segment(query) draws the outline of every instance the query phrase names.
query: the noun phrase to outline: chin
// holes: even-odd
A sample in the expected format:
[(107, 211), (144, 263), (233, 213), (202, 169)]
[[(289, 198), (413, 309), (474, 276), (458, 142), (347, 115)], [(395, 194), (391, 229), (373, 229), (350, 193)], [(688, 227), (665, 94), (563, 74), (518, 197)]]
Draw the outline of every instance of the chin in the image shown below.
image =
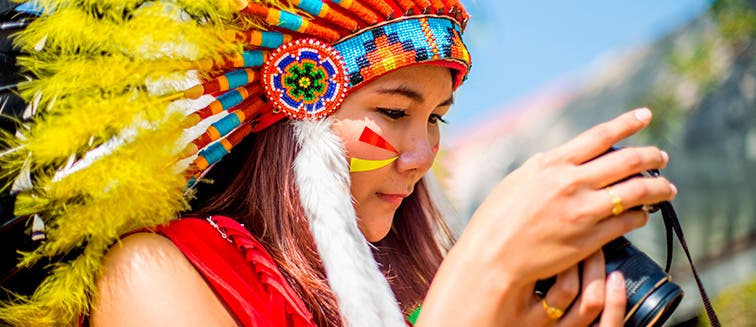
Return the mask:
[(378, 242), (385, 238), (388, 234), (392, 226), (393, 218), (393, 214), (389, 219), (380, 218), (372, 218), (375, 219), (381, 219), (383, 222), (370, 224), (359, 223), (358, 225), (360, 229), (366, 240), (372, 243)]
[(388, 233), (390, 229), (391, 228), (389, 228), (384, 231), (380, 233), (371, 233), (369, 234), (363, 233), (368, 241), (372, 243), (378, 242), (385, 238)]

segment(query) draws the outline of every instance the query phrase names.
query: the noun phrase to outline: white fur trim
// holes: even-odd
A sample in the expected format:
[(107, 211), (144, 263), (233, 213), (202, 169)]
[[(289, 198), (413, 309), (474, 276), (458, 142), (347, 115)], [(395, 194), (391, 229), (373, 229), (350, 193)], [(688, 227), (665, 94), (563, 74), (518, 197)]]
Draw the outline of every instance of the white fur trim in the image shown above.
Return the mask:
[(406, 326), (400, 309), (386, 279), (380, 271), (372, 254), (368, 243), (358, 228), (350, 190), (350, 177), (342, 140), (330, 131), (331, 120), (327, 118), (318, 121), (306, 120), (293, 122), (300, 151), (294, 162), (294, 168), (300, 196), (319, 253), (325, 267), (329, 284), (337, 299), (340, 312), (347, 326)]

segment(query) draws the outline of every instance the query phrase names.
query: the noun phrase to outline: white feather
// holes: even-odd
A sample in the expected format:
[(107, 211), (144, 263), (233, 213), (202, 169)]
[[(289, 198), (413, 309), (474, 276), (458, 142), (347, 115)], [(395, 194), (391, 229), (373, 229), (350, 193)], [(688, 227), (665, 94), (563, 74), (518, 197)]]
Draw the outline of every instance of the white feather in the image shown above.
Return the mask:
[(31, 155), (29, 155), (24, 162), (19, 174), (14, 181), (11, 187), (11, 193), (13, 194), (28, 191), (32, 189), (33, 187), (31, 176)]
[(337, 299), (340, 312), (347, 326), (406, 326), (401, 312), (388, 282), (380, 271), (371, 251), (368, 243), (358, 228), (350, 190), (350, 177), (342, 141), (330, 131), (331, 119), (307, 120), (293, 122), (300, 151), (294, 163), (294, 167), (301, 200), (319, 253), (324, 264), (329, 284)]

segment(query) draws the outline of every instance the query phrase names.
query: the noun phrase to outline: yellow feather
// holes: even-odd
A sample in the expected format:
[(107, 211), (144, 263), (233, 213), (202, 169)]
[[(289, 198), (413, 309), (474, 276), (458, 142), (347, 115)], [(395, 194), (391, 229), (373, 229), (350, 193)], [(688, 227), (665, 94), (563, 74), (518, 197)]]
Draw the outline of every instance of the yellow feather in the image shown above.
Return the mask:
[(190, 15), (197, 17), (201, 17), (205, 18), (214, 24), (225, 22), (228, 22), (229, 18), (237, 14), (239, 10), (239, 0), (213, 1), (215, 0), (180, 0), (176, 2)]
[[(175, 159), (179, 140), (183, 136), (180, 126), (180, 114), (170, 117), (171, 122), (163, 122), (157, 127), (146, 121), (137, 139), (121, 145), (110, 154), (95, 161), (85, 169), (73, 173), (57, 181), (50, 179), (39, 182), (40, 189), (38, 197), (49, 199), (53, 204), (61, 203), (60, 216), (51, 224), (48, 232), (49, 240), (39, 249), (37, 254), (47, 256), (55, 255), (59, 251), (66, 251), (75, 246), (87, 235), (105, 235), (114, 238), (127, 231), (136, 227), (142, 227), (165, 221), (166, 217), (173, 218), (172, 214), (186, 208), (182, 195), (186, 181), (180, 173), (166, 173), (167, 165)], [(120, 207), (118, 211), (112, 211), (116, 207)]]
[[(24, 50), (37, 55), (44, 55), (49, 53), (41, 52), (35, 53), (35, 49), (53, 49), (57, 51), (50, 55), (80, 54), (121, 53), (140, 55), (141, 47), (151, 43), (168, 42), (163, 47), (185, 42), (184, 38), (189, 38), (191, 42), (202, 45), (213, 41), (206, 31), (218, 28), (216, 25), (202, 24), (182, 18), (182, 12), (170, 4), (161, 2), (142, 7), (130, 13), (129, 18), (107, 19), (100, 19), (91, 15), (84, 8), (65, 7), (45, 19), (35, 21), (19, 34), (16, 43)], [(204, 49), (211, 51), (217, 51), (212, 47)], [(153, 57), (156, 53), (143, 53)]]
[[(67, 321), (73, 321), (78, 313), (85, 313), (88, 309), (88, 299), (93, 295), (95, 274), (99, 269), (99, 258), (119, 236), (134, 229), (157, 225), (175, 218), (176, 213), (188, 208), (182, 192), (186, 182), (181, 172), (165, 173), (172, 170), (166, 164), (175, 158), (178, 140), (181, 136), (180, 121), (177, 115), (167, 117), (171, 121), (162, 123), (160, 127), (145, 125), (138, 138), (117, 148), (110, 154), (93, 163), (84, 170), (72, 174), (58, 181), (48, 180), (40, 185), (40, 196), (50, 201), (18, 201), (19, 210), (37, 210), (39, 205), (60, 213), (56, 220), (48, 226), (48, 240), (42, 247), (24, 256), (21, 265), (29, 265), (41, 258), (64, 253), (87, 242), (84, 258), (80, 257), (70, 265), (60, 265), (25, 306), (37, 305), (44, 309), (38, 312), (59, 317)], [(0, 320), (5, 319), (6, 309), (0, 309)], [(65, 201), (77, 196), (78, 201)], [(25, 207), (31, 204), (35, 207), (30, 209)]]
[(28, 133), (31, 137), (24, 145), (27, 150), (31, 152), (37, 162), (42, 164), (65, 160), (71, 153), (80, 153), (100, 145), (114, 136), (116, 132), (134, 123), (139, 119), (153, 119), (163, 116), (170, 103), (162, 103), (154, 99), (148, 99), (144, 96), (126, 94), (105, 99), (99, 99), (95, 97), (86, 97), (70, 96), (59, 101), (54, 114), (43, 117)]
[[(37, 0), (44, 14), (19, 35), (17, 43), (30, 54), (18, 62), (40, 78), (23, 86), (22, 95), (28, 102), (38, 97), (40, 113), (22, 139), (6, 134), (0, 136), (0, 141), (11, 146), (15, 151), (0, 155), (1, 175), (17, 174), (31, 155), (34, 163), (35, 189), (18, 195), (15, 213), (21, 215), (41, 213), (47, 224), (47, 242), (34, 251), (24, 254), (20, 265), (31, 265), (40, 259), (66, 253), (77, 247), (84, 247), (83, 253), (71, 261), (54, 264), (49, 275), (31, 297), (17, 297), (14, 301), (0, 303), (0, 321), (13, 325), (73, 325), (81, 314), (88, 314), (96, 289), (95, 281), (104, 252), (127, 231), (168, 222), (188, 207), (185, 191), (186, 181), (182, 172), (169, 165), (176, 160), (176, 152), (183, 147), (182, 113), (171, 109), (171, 104), (160, 99), (148, 86), (155, 81), (169, 84), (183, 78), (187, 72), (198, 68), (197, 61), (201, 59), (218, 59), (228, 53), (241, 51), (242, 45), (232, 37), (240, 28), (236, 1), (208, 1), (148, 2), (129, 0)], [(61, 167), (70, 156), (77, 160), (76, 169)], [(211, 72), (198, 72), (197, 76), (204, 77)], [(91, 154), (106, 148), (98, 157)], [(168, 87), (167, 92), (181, 90)]]
[(110, 244), (105, 238), (95, 237), (90, 239), (82, 254), (69, 263), (54, 264), (51, 268), (50, 276), (44, 280), (33, 295), (29, 298), (17, 296), (12, 306), (0, 307), (0, 321), (13, 326), (76, 326), (79, 316), (88, 314), (91, 309), (91, 300), (95, 295), (97, 273), (101, 270), (102, 259)]
[[(31, 297), (18, 297), (12, 301), (0, 303), (0, 321), (13, 325), (75, 325), (78, 317), (91, 311), (91, 300), (96, 294), (96, 280), (104, 253), (126, 232), (167, 222), (188, 208), (183, 172), (172, 166), (185, 142), (182, 126), (183, 117), (149, 85), (158, 81), (169, 86), (160, 90), (168, 93), (182, 90), (171, 83), (184, 79), (187, 73), (200, 68), (198, 61), (205, 59), (219, 59), (227, 54), (240, 52), (244, 45), (235, 39), (235, 32), (248, 29), (270, 29), (259, 19), (238, 14), (240, 0), (178, 0), (174, 2), (148, 2), (133, 0), (36, 0), (35, 4), (45, 13), (18, 36), (16, 43), (29, 54), (18, 62), (39, 78), (22, 88), (22, 96), (28, 101), (37, 100), (40, 112), (23, 139), (2, 133), (0, 141), (15, 150), (0, 156), (0, 176), (17, 175), (26, 162), (33, 159), (34, 190), (19, 194), (15, 205), (16, 215), (42, 214), (47, 224), (47, 241), (36, 250), (22, 254), (20, 265), (30, 265), (44, 258), (66, 253), (82, 246), (84, 252), (71, 261), (53, 264), (49, 275)], [(289, 0), (253, 0), (268, 6), (302, 14)], [(199, 70), (196, 75), (203, 79), (212, 73)], [(75, 159), (73, 166), (62, 166), (70, 158)]]

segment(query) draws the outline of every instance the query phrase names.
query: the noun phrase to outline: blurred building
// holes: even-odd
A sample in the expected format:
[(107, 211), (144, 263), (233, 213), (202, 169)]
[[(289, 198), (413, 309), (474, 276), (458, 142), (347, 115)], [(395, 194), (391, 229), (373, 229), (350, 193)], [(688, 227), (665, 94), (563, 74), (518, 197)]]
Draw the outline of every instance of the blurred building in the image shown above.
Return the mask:
[[(444, 177), (441, 181), (461, 216), (468, 217), (503, 176), (520, 165), (534, 153), (547, 150), (567, 140), (588, 128), (632, 108), (645, 106), (654, 110), (654, 120), (647, 130), (624, 143), (628, 145), (652, 144), (666, 150), (671, 156), (670, 166), (662, 173), (678, 186), (679, 194), (674, 203), (686, 234), (689, 246), (711, 297), (726, 289), (756, 279), (756, 0), (715, 1), (710, 10), (699, 18), (644, 49), (603, 58), (581, 77), (558, 81), (516, 103), (501, 109), (501, 115), (492, 117), (470, 129), (451, 135), (450, 150), (442, 154)], [(671, 322), (691, 321), (700, 311), (700, 298), (679, 245), (675, 250), (674, 279), (684, 285), (686, 296)], [(648, 227), (629, 236), (636, 245), (659, 262), (664, 262), (666, 250), (664, 227), (659, 219), (652, 219)], [(756, 322), (756, 305), (745, 311), (744, 321)], [(756, 301), (756, 289), (743, 289), (743, 297)]]

